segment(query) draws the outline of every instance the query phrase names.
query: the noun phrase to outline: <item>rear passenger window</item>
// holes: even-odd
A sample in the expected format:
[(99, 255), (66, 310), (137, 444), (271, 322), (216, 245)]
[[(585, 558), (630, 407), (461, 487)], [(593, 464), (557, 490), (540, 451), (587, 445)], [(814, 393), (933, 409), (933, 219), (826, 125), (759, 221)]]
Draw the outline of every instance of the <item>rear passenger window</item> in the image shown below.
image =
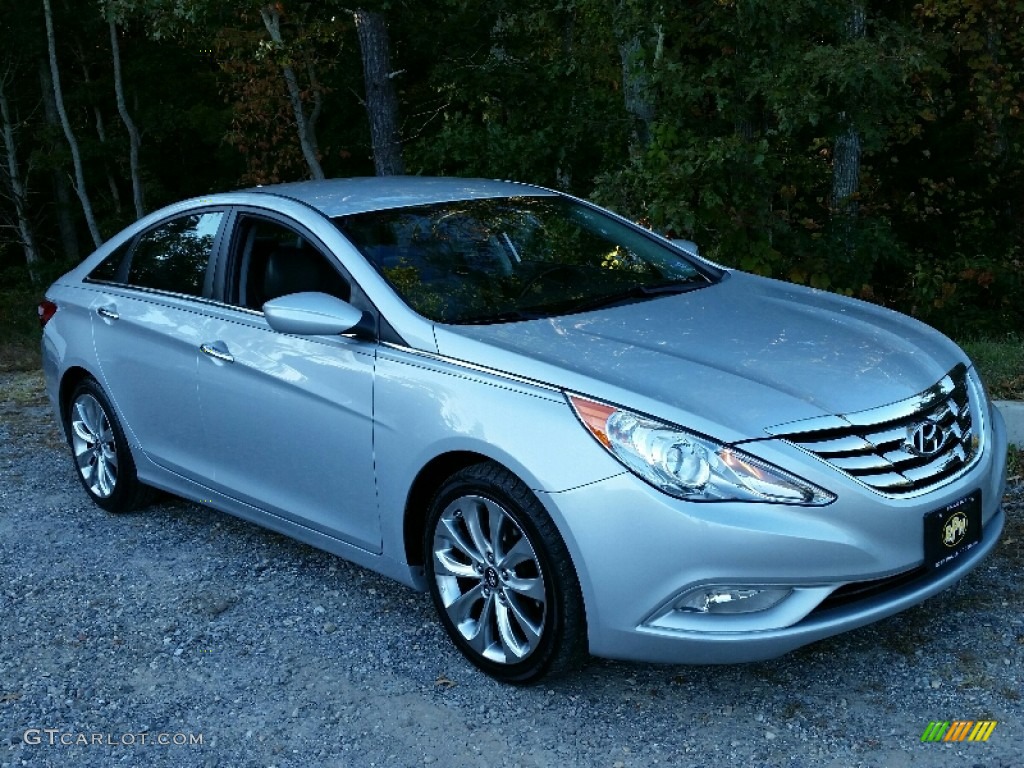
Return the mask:
[(131, 257), (127, 281), (131, 285), (195, 296), (203, 295), (207, 268), (212, 252), (215, 239), (223, 217), (223, 212), (210, 212), (181, 217), (166, 223), (142, 236)]

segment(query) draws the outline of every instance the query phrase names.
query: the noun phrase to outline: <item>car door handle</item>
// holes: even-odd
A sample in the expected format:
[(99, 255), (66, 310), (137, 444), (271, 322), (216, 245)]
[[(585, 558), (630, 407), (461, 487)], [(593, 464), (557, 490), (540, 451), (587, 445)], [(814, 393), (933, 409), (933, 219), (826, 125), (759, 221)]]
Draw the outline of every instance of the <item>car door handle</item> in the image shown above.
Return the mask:
[(234, 357), (225, 349), (219, 349), (218, 347), (211, 344), (202, 344), (199, 350), (208, 356), (226, 363), (234, 363)]
[(101, 317), (108, 320), (115, 321), (119, 319), (119, 315), (112, 306), (101, 306), (96, 309), (96, 313)]

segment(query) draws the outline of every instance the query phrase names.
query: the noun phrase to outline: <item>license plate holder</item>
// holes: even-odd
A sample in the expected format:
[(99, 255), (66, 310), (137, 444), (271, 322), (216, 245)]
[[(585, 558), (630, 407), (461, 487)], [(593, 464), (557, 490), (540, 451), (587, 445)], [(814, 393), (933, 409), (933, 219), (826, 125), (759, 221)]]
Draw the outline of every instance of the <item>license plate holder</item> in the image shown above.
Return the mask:
[(924, 516), (924, 546), (926, 566), (931, 570), (948, 566), (980, 543), (982, 531), (981, 516), (981, 491), (977, 490), (969, 495)]

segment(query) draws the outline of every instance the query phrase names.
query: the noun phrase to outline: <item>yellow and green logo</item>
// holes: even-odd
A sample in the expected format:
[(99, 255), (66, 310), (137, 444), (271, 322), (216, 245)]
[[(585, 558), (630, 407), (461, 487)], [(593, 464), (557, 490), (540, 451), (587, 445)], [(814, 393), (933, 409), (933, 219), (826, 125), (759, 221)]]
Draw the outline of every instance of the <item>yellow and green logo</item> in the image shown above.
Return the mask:
[(931, 721), (921, 736), (921, 742), (938, 742), (987, 741), (997, 725), (997, 721)]

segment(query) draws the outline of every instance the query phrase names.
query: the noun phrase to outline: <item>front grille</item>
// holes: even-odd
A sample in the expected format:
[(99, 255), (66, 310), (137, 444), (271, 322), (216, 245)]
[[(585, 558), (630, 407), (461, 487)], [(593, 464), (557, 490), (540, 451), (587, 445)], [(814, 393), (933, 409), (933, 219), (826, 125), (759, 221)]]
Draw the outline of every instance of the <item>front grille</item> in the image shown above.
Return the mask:
[[(778, 427), (770, 432), (807, 451), (873, 489), (891, 495), (908, 495), (936, 486), (960, 474), (970, 466), (978, 454), (979, 442), (972, 410), (966, 365), (960, 364), (935, 385), (916, 396), (879, 408)], [(805, 426), (802, 431), (787, 431), (795, 426)]]

